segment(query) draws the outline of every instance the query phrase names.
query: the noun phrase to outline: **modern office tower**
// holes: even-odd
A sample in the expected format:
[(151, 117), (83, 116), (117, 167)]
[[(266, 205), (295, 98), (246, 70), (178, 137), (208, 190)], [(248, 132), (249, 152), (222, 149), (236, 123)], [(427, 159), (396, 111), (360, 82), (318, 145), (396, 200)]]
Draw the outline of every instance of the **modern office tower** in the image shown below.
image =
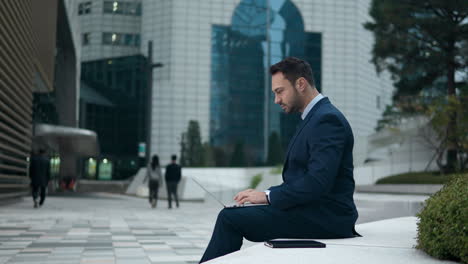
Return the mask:
[(106, 0), (93, 1), (89, 0), (80, 0), (74, 2), (76, 6), (78, 16), (81, 29), (81, 44), (82, 48), (81, 61), (83, 62), (115, 57), (129, 56), (140, 54), (141, 30), (140, 30), (142, 10), (141, 0), (110, 1)]
[(299, 120), (297, 116), (285, 116), (279, 107), (273, 104), (273, 99), (266, 74), (268, 66), (288, 56), (297, 56), (311, 62), (319, 90), (341, 109), (351, 123), (358, 144), (374, 131), (377, 121), (386, 104), (391, 103), (392, 83), (387, 75), (378, 76), (371, 61), (372, 35), (363, 28), (362, 24), (370, 19), (368, 13), (370, 1), (366, 0), (205, 0), (142, 0), (141, 53), (146, 54), (148, 40), (154, 43), (154, 62), (162, 62), (165, 66), (153, 71), (152, 129), (151, 152), (160, 154), (166, 162), (172, 153), (179, 153), (181, 134), (185, 131), (190, 120), (197, 120), (200, 125), (203, 141), (231, 150), (238, 141), (244, 143), (248, 157), (255, 164), (265, 158), (266, 139), (272, 132), (278, 132), (285, 147), (293, 133)]
[(75, 3), (81, 29), (82, 69), (80, 92), (80, 127), (91, 129), (97, 132), (99, 139), (101, 153), (99, 157), (91, 157), (84, 161), (83, 176), (88, 179), (123, 179), (134, 175), (142, 164), (138, 154), (139, 145), (146, 142), (147, 126), (147, 83), (146, 78), (147, 60), (140, 53), (141, 33), (140, 29), (142, 10), (141, 1), (76, 1)]

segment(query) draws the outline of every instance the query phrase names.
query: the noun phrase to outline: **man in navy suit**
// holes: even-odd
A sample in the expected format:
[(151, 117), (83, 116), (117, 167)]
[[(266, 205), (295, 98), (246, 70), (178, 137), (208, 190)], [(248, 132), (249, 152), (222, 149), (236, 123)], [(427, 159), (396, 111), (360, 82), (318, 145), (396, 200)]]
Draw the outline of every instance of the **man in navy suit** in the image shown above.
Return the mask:
[(272, 81), (272, 90), (275, 95), (275, 103), (280, 105), (286, 113), (300, 112), (302, 120), (289, 144), (282, 173), (283, 183), (277, 186), (272, 186), (265, 192), (248, 189), (237, 194), (234, 199), (237, 203), (242, 204), (247, 202), (255, 204), (267, 203), (269, 205), (229, 209), (224, 209), (219, 213), (212, 237), (200, 263), (241, 249), (243, 237), (255, 243), (277, 238), (346, 238), (355, 236), (354, 227), (358, 214), (353, 198), (355, 185), (353, 177), (353, 158), (352, 154), (354, 139), (350, 125), (342, 113), (325, 97), (318, 92), (315, 86), (311, 67), (307, 62), (297, 58), (289, 57), (271, 67)]

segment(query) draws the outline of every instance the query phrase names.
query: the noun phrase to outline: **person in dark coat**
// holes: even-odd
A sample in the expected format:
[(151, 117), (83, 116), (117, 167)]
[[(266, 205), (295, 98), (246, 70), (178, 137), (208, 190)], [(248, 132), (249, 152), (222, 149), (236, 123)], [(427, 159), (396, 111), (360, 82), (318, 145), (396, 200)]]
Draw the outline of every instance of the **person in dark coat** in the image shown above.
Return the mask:
[(171, 209), (172, 207), (172, 196), (174, 196), (177, 208), (178, 206), (179, 208), (179, 203), (177, 191), (178, 183), (180, 182), (181, 176), (181, 166), (176, 163), (177, 159), (177, 155), (172, 155), (171, 157), (172, 163), (166, 166), (165, 177), (168, 199), (168, 208)]
[(275, 96), (275, 102), (287, 113), (300, 112), (302, 120), (289, 143), (282, 173), (283, 183), (263, 191), (249, 189), (238, 193), (233, 199), (239, 204), (250, 203), (260, 205), (234, 209), (222, 209), (218, 216), (211, 240), (200, 262), (204, 262), (241, 249), (243, 238), (251, 241), (258, 242), (279, 238), (298, 238), (321, 239), (347, 238), (358, 236), (354, 229), (358, 214), (353, 198), (355, 186), (353, 175), (353, 148), (354, 140), (352, 130), (344, 115), (333, 105), (328, 98), (321, 95), (315, 87), (311, 67), (307, 62), (290, 56), (269, 68), (272, 75), (272, 90)]
[[(50, 161), (46, 154), (44, 149), (40, 149), (38, 154), (31, 155), (29, 170), (29, 176), (31, 180), (32, 194), (33, 199), (34, 203), (34, 208), (37, 208), (38, 206), (42, 206), (45, 200), (46, 196), (46, 190), (48, 183), (50, 179)], [(38, 205), (37, 199), (40, 191), (40, 199)]]

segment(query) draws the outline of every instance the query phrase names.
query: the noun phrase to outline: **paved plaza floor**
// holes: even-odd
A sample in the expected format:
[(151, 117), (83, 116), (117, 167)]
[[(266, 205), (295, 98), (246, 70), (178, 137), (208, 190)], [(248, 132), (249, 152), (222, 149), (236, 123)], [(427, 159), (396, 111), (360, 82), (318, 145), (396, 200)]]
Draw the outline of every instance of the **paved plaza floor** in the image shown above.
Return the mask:
[[(35, 264), (114, 263), (118, 264), (129, 263), (136, 264), (145, 263), (198, 263), (211, 235), (214, 223), (220, 206), (213, 201), (203, 203), (183, 202), (180, 208), (167, 209), (167, 201), (160, 200), (157, 209), (151, 209), (146, 199), (121, 195), (97, 193), (93, 194), (68, 194), (48, 197), (43, 207), (34, 210), (31, 199), (27, 196), (20, 202), (0, 206), (0, 264), (9, 263)], [(390, 196), (380, 196), (381, 203), (377, 203), (379, 195), (357, 195), (363, 202), (357, 202), (360, 215), (359, 222), (363, 222), (408, 215), (407, 211), (395, 206), (386, 207)], [(423, 199), (420, 197), (398, 196), (400, 200)], [(244, 247), (254, 245), (249, 242)], [(366, 199), (373, 202), (366, 203)]]

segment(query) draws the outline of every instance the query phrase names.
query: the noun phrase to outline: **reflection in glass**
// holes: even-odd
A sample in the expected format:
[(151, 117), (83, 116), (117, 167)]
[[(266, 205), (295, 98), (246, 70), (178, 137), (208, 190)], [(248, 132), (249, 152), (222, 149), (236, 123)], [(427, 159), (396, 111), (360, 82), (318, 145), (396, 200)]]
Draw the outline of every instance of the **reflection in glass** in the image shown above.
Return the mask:
[[(212, 26), (211, 86), (210, 121), (210, 140), (212, 145), (230, 148), (239, 141), (250, 147), (247, 151), (248, 159), (253, 159), (256, 163), (260, 163), (263, 156), (263, 142), (264, 129), (270, 134), (276, 132), (281, 135), (283, 146), (286, 147), (289, 140), (294, 132), (299, 119), (299, 115), (285, 116), (280, 107), (274, 104), (272, 93), (265, 99), (265, 73), (271, 64), (275, 63), (286, 57), (291, 56), (302, 58), (309, 62), (313, 68), (317, 86), (320, 90), (321, 54), (321, 34), (305, 32), (302, 17), (296, 6), (289, 0), (269, 0), (269, 28), (267, 24), (267, 0), (242, 0), (236, 8), (232, 17), (231, 26), (217, 25)], [(269, 128), (264, 128), (264, 103), (269, 103)], [(270, 41), (267, 44), (267, 27)]]

